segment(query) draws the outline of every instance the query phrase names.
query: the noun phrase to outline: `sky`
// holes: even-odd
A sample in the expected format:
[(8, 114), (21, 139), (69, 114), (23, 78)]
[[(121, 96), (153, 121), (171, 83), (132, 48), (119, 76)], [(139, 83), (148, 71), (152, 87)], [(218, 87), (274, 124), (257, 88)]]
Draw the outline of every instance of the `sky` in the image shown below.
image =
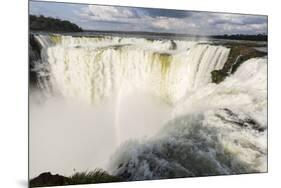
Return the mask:
[(151, 32), (174, 33), (197, 35), (211, 35), (234, 34), (252, 34), (267, 33), (267, 16), (258, 15), (233, 14), (209, 12), (187, 11), (180, 10), (158, 9), (142, 8), (130, 7), (110, 6), (79, 4), (64, 3), (50, 2), (30, 1), (30, 14), (37, 15), (42, 15), (71, 21), (86, 30), (101, 30), (124, 31), (142, 31)]

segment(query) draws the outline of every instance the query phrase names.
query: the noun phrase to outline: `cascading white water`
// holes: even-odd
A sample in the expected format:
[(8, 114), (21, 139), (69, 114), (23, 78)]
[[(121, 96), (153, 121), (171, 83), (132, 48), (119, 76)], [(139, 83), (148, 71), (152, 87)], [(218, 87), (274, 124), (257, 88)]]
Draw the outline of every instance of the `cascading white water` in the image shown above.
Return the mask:
[(188, 96), (177, 105), (174, 109), (174, 116), (158, 134), (154, 137), (143, 142), (134, 141), (129, 141), (117, 150), (109, 168), (112, 173), (130, 180), (160, 179), (169, 177), (169, 178), (226, 174), (250, 173), (267, 171), (267, 130), (267, 70), (266, 59), (260, 58), (249, 60), (239, 67), (236, 73), (218, 85), (214, 84), (209, 84)]
[[(48, 36), (40, 35), (36, 37), (43, 47), (43, 61), (48, 62), (51, 84), (56, 92), (61, 93), (64, 97), (73, 98), (89, 103), (95, 103), (116, 93), (122, 88), (126, 88), (125, 92), (129, 92), (133, 90), (141, 90), (160, 97), (169, 103), (174, 103), (184, 96), (189, 92), (193, 91), (205, 85), (211, 81), (210, 72), (216, 69), (221, 69), (227, 59), (229, 49), (221, 46), (215, 46), (193, 42), (176, 42), (177, 50), (171, 50), (171, 41), (149, 41), (144, 39), (108, 38), (88, 38), (60, 36)], [(52, 41), (56, 44), (51, 46)]]
[[(187, 41), (151, 40), (140, 38), (102, 37), (79, 37), (56, 35), (37, 35), (36, 40), (42, 45), (41, 60), (34, 69), (38, 74), (39, 85), (45, 94), (59, 96), (65, 100), (83, 104), (92, 109), (67, 110), (66, 114), (70, 114), (66, 121), (60, 122), (59, 127), (55, 127), (56, 116), (51, 116), (52, 129), (71, 130), (78, 124), (82, 123), (82, 131), (86, 138), (90, 140), (92, 134), (97, 134), (94, 139), (93, 150), (99, 148), (96, 160), (84, 159), (96, 165), (100, 158), (108, 160), (108, 155), (120, 147), (114, 155), (107, 170), (128, 180), (151, 179), (170, 177), (180, 177), (202, 175), (230, 174), (266, 171), (266, 133), (267, 121), (266, 60), (262, 58), (248, 60), (239, 67), (235, 74), (227, 78), (220, 84), (211, 83), (211, 71), (222, 68), (228, 57), (230, 49), (222, 46), (214, 45), (208, 41)], [(99, 134), (105, 134), (104, 139), (118, 142), (115, 146), (104, 153), (96, 144), (103, 139)], [(51, 112), (46, 108), (44, 113), (48, 115), (55, 110), (64, 115), (64, 109), (51, 106)], [(36, 123), (31, 118), (31, 123), (35, 130), (49, 131), (47, 124), (39, 130)], [(74, 116), (80, 111), (85, 113), (89, 121)], [(108, 126), (114, 124), (114, 133), (105, 131), (102, 126)], [(144, 103), (151, 101), (164, 102), (155, 109), (153, 105)], [(98, 133), (90, 133), (86, 131), (91, 125)], [(150, 133), (150, 137), (144, 139), (140, 132)], [(63, 145), (65, 139), (73, 139), (66, 134), (64, 139), (59, 143)], [(54, 169), (59, 172), (60, 165), (56, 163)], [(63, 166), (70, 175), (69, 163), (67, 167)], [(143, 141), (135, 141), (123, 142), (140, 138)], [(41, 110), (34, 109), (32, 113), (36, 114)], [(160, 106), (165, 112), (158, 113)], [(135, 116), (134, 109), (136, 114), (146, 114), (143, 116)], [(106, 168), (103, 163), (101, 166), (89, 166)], [(84, 162), (80, 169), (85, 170)], [(95, 122), (99, 117), (103, 120)], [(63, 124), (71, 124), (70, 128)], [(39, 153), (36, 160), (40, 161)], [(158, 120), (149, 122), (153, 118)], [(89, 147), (85, 147), (88, 153)], [(112, 121), (109, 114), (113, 116)], [(123, 133), (128, 132), (129, 136)], [(106, 143), (109, 149), (110, 144)], [(137, 109), (132, 108), (137, 105)], [(71, 132), (71, 136), (76, 134)]]
[[(238, 108), (242, 111), (246, 111), (252, 114), (251, 116), (258, 116), (254, 119), (259, 119), (259, 122), (266, 127), (267, 119), (267, 62), (266, 64), (267, 59), (263, 58), (254, 58), (249, 60), (248, 60), (239, 67), (235, 74), (229, 77), (223, 82), (219, 84), (209, 84), (199, 90), (196, 91), (191, 95), (186, 96), (183, 100), (179, 102), (180, 104), (175, 107), (174, 112), (174, 116), (178, 116), (183, 115), (188, 113), (199, 112), (203, 110), (222, 108)], [(193, 106), (193, 109), (188, 107)]]

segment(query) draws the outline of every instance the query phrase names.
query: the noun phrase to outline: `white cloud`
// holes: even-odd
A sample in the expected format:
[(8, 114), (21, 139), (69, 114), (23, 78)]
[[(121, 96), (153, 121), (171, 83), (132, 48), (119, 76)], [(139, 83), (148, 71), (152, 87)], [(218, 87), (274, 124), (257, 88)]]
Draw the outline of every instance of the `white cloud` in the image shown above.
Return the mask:
[(79, 10), (78, 14), (82, 19), (84, 23), (88, 23), (89, 27), (95, 28), (103, 25), (110, 29), (110, 24), (113, 29), (120, 30), (139, 31), (166, 32), (184, 33), (188, 34), (203, 35), (230, 34), (254, 34), (266, 32), (267, 28), (266, 17), (250, 15), (244, 15), (220, 13), (198, 12), (191, 12), (184, 17), (180, 16), (175, 18), (171, 13), (169, 17), (164, 14), (161, 17), (159, 11), (157, 16), (153, 13), (149, 14), (149, 10), (134, 8), (123, 7), (105, 6), (89, 5)]
[(80, 14), (81, 16), (86, 17), (89, 19), (105, 21), (112, 21), (120, 19), (129, 18), (133, 18), (135, 17), (135, 13), (129, 9), (122, 7), (104, 6), (103, 6), (90, 5), (85, 8), (84, 8)]

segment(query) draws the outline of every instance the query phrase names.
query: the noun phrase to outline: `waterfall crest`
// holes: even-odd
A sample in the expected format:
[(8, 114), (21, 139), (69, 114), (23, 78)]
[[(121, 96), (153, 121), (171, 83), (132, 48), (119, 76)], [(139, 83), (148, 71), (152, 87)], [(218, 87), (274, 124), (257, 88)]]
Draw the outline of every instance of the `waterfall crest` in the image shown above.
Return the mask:
[[(35, 37), (43, 47), (43, 62), (47, 62), (49, 73), (49, 83), (54, 91), (68, 98), (75, 98), (88, 103), (96, 103), (119, 92), (120, 88), (126, 88), (127, 93), (133, 90), (140, 90), (162, 98), (165, 102), (173, 104), (190, 92), (192, 92), (201, 87), (211, 82), (210, 73), (212, 70), (221, 69), (227, 59), (230, 50), (225, 47), (199, 43), (200, 42), (166, 41), (151, 41), (144, 39), (128, 38), (108, 37), (98, 38), (62, 36), (52, 36), (40, 35)], [(177, 48), (171, 50), (172, 47)]]

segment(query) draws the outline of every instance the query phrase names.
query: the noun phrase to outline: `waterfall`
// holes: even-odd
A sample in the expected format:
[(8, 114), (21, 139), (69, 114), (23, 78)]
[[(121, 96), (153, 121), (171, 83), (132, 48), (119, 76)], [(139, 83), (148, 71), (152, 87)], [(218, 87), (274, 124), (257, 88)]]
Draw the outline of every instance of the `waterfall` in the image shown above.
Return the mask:
[(153, 138), (140, 142), (136, 140), (130, 140), (117, 150), (110, 165), (110, 171), (115, 175), (120, 176), (129, 180), (140, 180), (155, 179), (188, 177), (212, 175), (225, 175), (230, 174), (267, 172), (267, 91), (267, 68), (266, 59), (262, 58), (255, 58), (247, 61), (241, 65), (235, 73), (220, 84), (209, 84), (187, 97), (184, 101), (174, 108), (174, 116)]
[[(241, 64), (236, 71), (219, 84), (211, 83), (211, 71), (222, 69), (229, 55), (230, 48), (213, 44), (209, 41), (150, 40), (143, 38), (132, 38), (105, 36), (90, 36), (45, 35), (34, 35), (41, 48), (41, 61), (36, 63), (33, 71), (37, 72), (39, 89), (51, 99), (45, 103), (30, 104), (31, 114), (30, 122), (31, 138), (31, 160), (37, 162), (32, 164), (31, 169), (32, 176), (44, 171), (53, 171), (57, 173), (71, 175), (73, 167), (81, 171), (97, 168), (103, 168), (113, 175), (120, 176), (127, 180), (159, 179), (164, 178), (262, 172), (267, 171), (267, 66), (265, 58), (252, 58)], [(45, 156), (48, 156), (49, 163), (45, 163)], [(72, 143), (71, 147), (65, 147), (66, 143)], [(63, 164), (58, 158), (65, 160)]]
[[(43, 47), (42, 58), (43, 56), (43, 62), (47, 62), (50, 84), (55, 92), (60, 94), (67, 98), (77, 99), (90, 104), (98, 102), (119, 92), (120, 88), (126, 88), (127, 92), (138, 90), (145, 91), (154, 96), (160, 97), (168, 103), (174, 104), (187, 94), (211, 82), (210, 73), (213, 70), (222, 68), (228, 56), (230, 50), (225, 47), (206, 44), (202, 44), (198, 42), (189, 42), (175, 41), (174, 44), (169, 41), (151, 41), (144, 39), (109, 37), (101, 37), (95, 38), (63, 36), (55, 36), (39, 35), (35, 37)], [(171, 46), (176, 46), (178, 49), (170, 50)]]

